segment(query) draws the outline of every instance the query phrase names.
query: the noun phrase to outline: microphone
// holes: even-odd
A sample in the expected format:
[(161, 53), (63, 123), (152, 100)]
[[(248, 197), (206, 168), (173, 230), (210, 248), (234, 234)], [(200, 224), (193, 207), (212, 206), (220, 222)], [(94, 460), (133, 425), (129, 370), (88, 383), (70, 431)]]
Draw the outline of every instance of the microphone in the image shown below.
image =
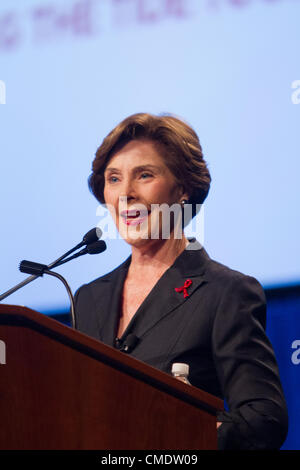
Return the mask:
[(88, 245), (83, 249), (77, 253), (55, 264), (55, 267), (59, 266), (71, 260), (83, 255), (88, 254), (98, 254), (106, 250), (106, 244), (103, 240), (99, 240), (95, 242)]
[[(96, 241), (82, 250), (78, 253), (65, 259), (60, 262), (55, 264), (55, 268), (56, 267), (85, 254), (97, 254), (105, 251), (106, 247), (106, 243), (103, 241)], [(37, 276), (41, 276), (50, 268), (47, 265), (26, 260), (22, 260), (19, 266), (19, 270), (24, 273), (31, 274)]]
[(140, 339), (135, 334), (131, 333), (125, 338), (121, 347), (119, 347), (119, 350), (126, 353), (130, 353), (135, 347), (139, 341)]
[(102, 235), (102, 231), (101, 229), (97, 227), (92, 229), (85, 234), (81, 242), (74, 247), (49, 265), (48, 264), (48, 268), (52, 268), (57, 266), (60, 262), (60, 261), (64, 259), (72, 253), (80, 248), (85, 245), (89, 245), (92, 244), (98, 240)]
[[(50, 270), (50, 269), (55, 267), (61, 264), (63, 264), (63, 260), (67, 261), (73, 259), (73, 257), (69, 257), (69, 259), (64, 259), (69, 255), (83, 246), (86, 245), (86, 249), (82, 250), (82, 255), (87, 253), (92, 254), (100, 253), (106, 249), (106, 245), (104, 241), (101, 241), (101, 247), (101, 251), (97, 251), (100, 247), (96, 244), (98, 240), (102, 235), (101, 229), (97, 227), (92, 229), (84, 235), (82, 241), (73, 248), (53, 262), (48, 265), (42, 265), (36, 262), (34, 267), (32, 264), (29, 266), (21, 263), (20, 266), (22, 265), (22, 269), (31, 269), (31, 275), (26, 279), (12, 288), (0, 295), (0, 301), (1, 301), (21, 288), (36, 279), (44, 273), (46, 269)], [(27, 263), (32, 263), (25, 260), (23, 261)], [(84, 251), (87, 249), (86, 253)]]
[(81, 246), (86, 245), (92, 244), (93, 243), (100, 239), (102, 235), (102, 230), (99, 228), (97, 227), (90, 230), (90, 231), (85, 234), (81, 243)]
[[(50, 271), (50, 268), (63, 264), (75, 258), (88, 253), (91, 254), (98, 254), (106, 250), (106, 243), (101, 240), (94, 241), (97, 236), (96, 229), (92, 229), (86, 234), (81, 243), (76, 246), (88, 245), (78, 253), (66, 259), (62, 259), (65, 255), (61, 257), (49, 266), (43, 264), (25, 260), (21, 261), (19, 268), (22, 273), (32, 274), (29, 278), (16, 286), (16, 287), (5, 293), (0, 298), (1, 300), (17, 290), (24, 285), (40, 276), (47, 274), (58, 278), (64, 285), (68, 293), (71, 305), (72, 328), (76, 329), (75, 307), (73, 295), (69, 285), (64, 277), (57, 273)], [(68, 253), (75, 251), (72, 248)], [(99, 234), (102, 234), (101, 230)]]
[(30, 274), (36, 276), (42, 276), (44, 273), (48, 268), (48, 266), (43, 264), (38, 263), (25, 260), (21, 261), (21, 262), (19, 266), (19, 270), (24, 273)]
[(61, 275), (55, 272), (50, 271), (47, 265), (42, 264), (25, 260), (23, 260), (20, 264), (19, 268), (21, 272), (33, 275), (37, 277), (39, 276), (43, 276), (43, 274), (47, 274), (58, 278), (64, 285), (68, 293), (70, 301), (71, 307), (72, 326), (74, 330), (76, 328), (75, 307), (74, 300), (71, 289), (65, 278)]

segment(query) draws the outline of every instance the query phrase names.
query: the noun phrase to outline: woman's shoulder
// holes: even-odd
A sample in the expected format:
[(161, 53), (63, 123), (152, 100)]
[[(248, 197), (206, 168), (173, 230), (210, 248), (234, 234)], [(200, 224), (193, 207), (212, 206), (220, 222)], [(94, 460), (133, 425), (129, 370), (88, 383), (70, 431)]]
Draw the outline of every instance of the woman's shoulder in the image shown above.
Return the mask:
[(221, 331), (229, 329), (234, 325), (239, 325), (244, 328), (248, 325), (253, 326), (258, 321), (264, 330), (266, 325), (266, 306), (267, 308), (266, 296), (262, 285), (255, 277), (232, 268), (216, 260), (210, 259), (206, 265), (205, 278), (206, 282), (202, 296), (205, 295), (211, 316), (214, 331)]
[(262, 288), (260, 282), (254, 277), (250, 275), (231, 267), (228, 265), (216, 260), (213, 256), (211, 256), (200, 242), (194, 238), (189, 238), (190, 245), (186, 248), (188, 269), (192, 266), (192, 268), (196, 273), (198, 268), (199, 273), (205, 271), (204, 275), (206, 279), (218, 285), (223, 286), (230, 285), (233, 283), (241, 284), (249, 282), (256, 283)]
[(202, 260), (205, 256), (205, 276), (211, 280), (218, 282), (222, 281), (227, 284), (227, 283), (231, 284), (233, 282), (241, 283), (246, 282), (250, 280), (256, 281), (260, 285), (261, 285), (259, 281), (254, 276), (250, 275), (231, 267), (228, 265), (216, 260), (208, 254), (206, 250), (202, 246), (201, 250), (202, 254)]
[(209, 257), (209, 261), (206, 265), (206, 269), (205, 276), (206, 278), (214, 288), (215, 294), (219, 291), (221, 295), (231, 295), (238, 296), (238, 294), (247, 294), (257, 296), (264, 302), (266, 301), (264, 289), (261, 283), (257, 278), (250, 274), (245, 273), (213, 259)]

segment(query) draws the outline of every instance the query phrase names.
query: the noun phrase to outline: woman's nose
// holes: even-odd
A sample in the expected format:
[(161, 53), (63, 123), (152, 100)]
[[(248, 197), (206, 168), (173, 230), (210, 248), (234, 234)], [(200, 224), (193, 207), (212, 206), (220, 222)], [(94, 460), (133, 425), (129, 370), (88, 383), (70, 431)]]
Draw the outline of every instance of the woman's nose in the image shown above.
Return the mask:
[(119, 198), (121, 202), (126, 202), (126, 200), (129, 200), (136, 199), (137, 195), (136, 189), (134, 183), (131, 179), (127, 178), (129, 179), (124, 179), (122, 185), (120, 189)]

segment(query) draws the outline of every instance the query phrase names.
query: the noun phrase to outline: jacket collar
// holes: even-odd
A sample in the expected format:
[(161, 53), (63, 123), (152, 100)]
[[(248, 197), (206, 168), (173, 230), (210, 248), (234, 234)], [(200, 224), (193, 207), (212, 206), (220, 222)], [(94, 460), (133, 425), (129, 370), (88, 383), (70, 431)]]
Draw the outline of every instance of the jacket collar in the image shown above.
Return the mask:
[[(122, 336), (122, 340), (131, 332), (140, 337), (153, 327), (167, 315), (179, 306), (188, 301), (192, 295), (207, 279), (205, 275), (207, 262), (211, 259), (201, 244), (195, 238), (191, 238), (189, 244), (162, 276), (155, 285), (149, 294), (140, 306)], [(108, 305), (103, 325), (100, 332), (100, 339), (107, 344), (114, 346), (118, 324), (122, 306), (122, 296), (123, 286), (131, 260), (131, 255), (116, 269), (99, 279), (106, 284), (106, 296), (111, 300)], [(182, 286), (187, 279), (191, 279), (192, 283), (188, 288), (188, 296), (184, 297), (183, 292), (176, 292), (174, 288)], [(102, 317), (104, 312), (101, 309), (101, 302), (99, 308)]]

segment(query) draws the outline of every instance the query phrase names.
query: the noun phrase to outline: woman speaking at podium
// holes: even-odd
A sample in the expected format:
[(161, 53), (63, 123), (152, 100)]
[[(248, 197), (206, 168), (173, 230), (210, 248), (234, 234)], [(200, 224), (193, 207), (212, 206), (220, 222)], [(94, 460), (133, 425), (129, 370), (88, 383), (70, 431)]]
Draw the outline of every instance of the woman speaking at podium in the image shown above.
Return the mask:
[(263, 289), (256, 279), (232, 269), (212, 259), (197, 240), (185, 238), (183, 229), (199, 210), (209, 191), (211, 179), (197, 135), (188, 124), (172, 116), (157, 116), (141, 113), (126, 118), (109, 133), (97, 150), (89, 180), (91, 190), (99, 202), (108, 208), (120, 234), (131, 247), (131, 256), (113, 271), (79, 288), (75, 296), (76, 323), (79, 330), (105, 343), (126, 351), (130, 355), (170, 374), (173, 363), (186, 363), (189, 367), (189, 379), (192, 385), (226, 400), (228, 410), (218, 414), (218, 449), (279, 449), (285, 440), (287, 429), (287, 411), (274, 352), (265, 332), (266, 312), (266, 301)]

